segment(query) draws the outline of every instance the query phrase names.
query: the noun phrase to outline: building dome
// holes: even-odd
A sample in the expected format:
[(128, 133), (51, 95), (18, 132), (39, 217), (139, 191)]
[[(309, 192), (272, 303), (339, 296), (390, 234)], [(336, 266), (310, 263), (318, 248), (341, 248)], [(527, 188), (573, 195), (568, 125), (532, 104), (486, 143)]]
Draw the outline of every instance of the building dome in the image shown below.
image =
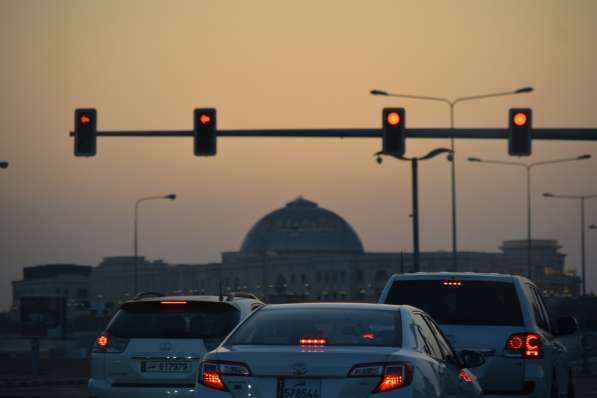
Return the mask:
[(350, 252), (359, 253), (363, 252), (363, 246), (358, 236), (352, 227), (343, 218), (328, 210), (321, 208), (314, 202), (299, 197), (282, 208), (269, 213), (255, 224), (246, 236), (241, 247), (242, 252), (249, 253), (269, 251), (334, 252)]

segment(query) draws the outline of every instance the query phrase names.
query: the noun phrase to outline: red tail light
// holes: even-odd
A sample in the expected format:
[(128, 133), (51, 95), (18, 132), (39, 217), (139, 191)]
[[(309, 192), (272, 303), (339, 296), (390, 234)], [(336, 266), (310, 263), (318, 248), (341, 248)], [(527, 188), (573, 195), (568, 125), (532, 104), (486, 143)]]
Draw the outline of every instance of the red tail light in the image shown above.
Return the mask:
[(223, 382), (219, 372), (215, 371), (203, 371), (200, 383), (211, 388), (223, 391), (227, 391), (227, 389)]
[(107, 347), (109, 342), (109, 338), (108, 338), (107, 334), (102, 334), (97, 338), (96, 343), (98, 347), (103, 348)]
[(223, 379), (222, 376), (226, 375), (239, 376), (250, 376), (251, 373), (247, 365), (241, 363), (221, 361), (205, 361), (200, 364), (200, 370), (198, 380), (199, 383), (207, 387), (222, 391), (228, 391)]
[(129, 339), (112, 336), (107, 332), (103, 332), (96, 340), (93, 348), (93, 352), (102, 353), (122, 353), (126, 348), (128, 344)]
[(413, 370), (411, 363), (395, 362), (397, 363), (380, 363), (362, 364), (354, 366), (349, 373), (347, 377), (381, 377), (381, 379), (372, 393), (377, 393), (384, 392), (400, 388), (410, 384), (412, 380)]
[(327, 340), (322, 338), (318, 338), (314, 339), (310, 338), (302, 338), (299, 340), (299, 344), (301, 345), (318, 346), (322, 346), (327, 344)]
[(514, 334), (510, 336), (506, 343), (505, 350), (507, 353), (519, 355), (525, 358), (541, 358), (543, 354), (542, 349), (542, 344), (540, 336), (535, 333), (520, 333), (518, 334)]
[(475, 378), (473, 374), (469, 371), (465, 369), (462, 369), (459, 373), (459, 375), (460, 379), (467, 383), (469, 383), (473, 382), (474, 378)]

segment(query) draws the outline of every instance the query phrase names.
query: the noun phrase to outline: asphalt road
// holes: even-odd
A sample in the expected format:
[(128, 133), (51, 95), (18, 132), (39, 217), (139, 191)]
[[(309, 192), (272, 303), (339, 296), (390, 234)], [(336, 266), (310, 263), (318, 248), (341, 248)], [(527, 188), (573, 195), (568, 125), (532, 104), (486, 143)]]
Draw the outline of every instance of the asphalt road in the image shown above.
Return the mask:
[[(5, 398), (88, 398), (87, 389), (85, 385), (81, 386), (63, 386), (41, 387), (36, 387), (16, 388), (0, 390), (0, 397)], [(575, 378), (576, 394), (576, 398), (597, 398), (597, 374), (592, 377)]]

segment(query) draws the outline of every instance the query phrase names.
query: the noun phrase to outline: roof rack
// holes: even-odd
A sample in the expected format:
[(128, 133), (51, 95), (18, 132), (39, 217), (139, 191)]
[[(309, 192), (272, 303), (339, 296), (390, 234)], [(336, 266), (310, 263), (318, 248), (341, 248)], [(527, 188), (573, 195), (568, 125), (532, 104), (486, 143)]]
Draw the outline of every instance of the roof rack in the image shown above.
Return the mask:
[(259, 300), (254, 294), (247, 292), (230, 292), (227, 297), (226, 299), (227, 301), (231, 301), (236, 298), (240, 298), (251, 299)]
[(140, 292), (134, 296), (133, 300), (137, 300), (145, 298), (154, 297), (161, 297), (165, 296), (161, 293), (157, 292)]

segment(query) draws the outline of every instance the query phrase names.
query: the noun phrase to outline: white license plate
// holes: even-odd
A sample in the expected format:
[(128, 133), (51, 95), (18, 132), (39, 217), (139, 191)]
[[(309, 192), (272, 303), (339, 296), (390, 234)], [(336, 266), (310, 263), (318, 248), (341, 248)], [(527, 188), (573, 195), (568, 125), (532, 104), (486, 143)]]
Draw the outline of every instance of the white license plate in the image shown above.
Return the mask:
[(149, 373), (187, 373), (191, 371), (191, 362), (187, 361), (143, 361), (141, 364), (141, 371)]
[(321, 379), (299, 378), (288, 378), (284, 380), (283, 388), (282, 392), (283, 392), (282, 398), (321, 398)]

